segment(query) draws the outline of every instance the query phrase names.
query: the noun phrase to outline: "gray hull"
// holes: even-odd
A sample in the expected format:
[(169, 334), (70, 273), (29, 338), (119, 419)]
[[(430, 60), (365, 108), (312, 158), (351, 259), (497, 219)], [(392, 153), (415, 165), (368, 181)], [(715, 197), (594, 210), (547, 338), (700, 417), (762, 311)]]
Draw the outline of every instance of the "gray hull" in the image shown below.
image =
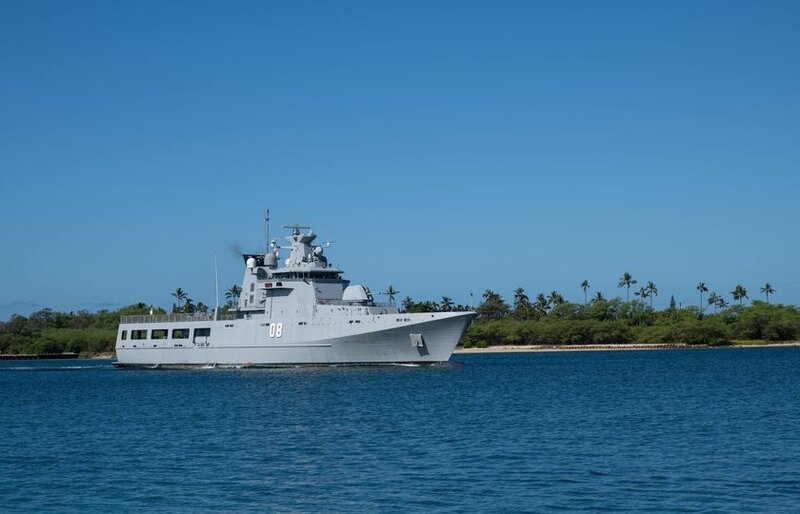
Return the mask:
[[(451, 313), (409, 313), (355, 316), (345, 318), (320, 317), (285, 319), (276, 335), (275, 327), (278, 323), (256, 318), (220, 321), (154, 322), (125, 324), (120, 326), (117, 343), (117, 365), (121, 367), (162, 367), (227, 366), (258, 367), (307, 365), (417, 363), (447, 362), (461, 336), (475, 316), (473, 312)], [(160, 339), (131, 340), (131, 333), (141, 330), (151, 334), (154, 330), (165, 330), (166, 338)], [(191, 330), (192, 338), (172, 339), (174, 329)], [(195, 329), (211, 329), (208, 337), (195, 337)]]

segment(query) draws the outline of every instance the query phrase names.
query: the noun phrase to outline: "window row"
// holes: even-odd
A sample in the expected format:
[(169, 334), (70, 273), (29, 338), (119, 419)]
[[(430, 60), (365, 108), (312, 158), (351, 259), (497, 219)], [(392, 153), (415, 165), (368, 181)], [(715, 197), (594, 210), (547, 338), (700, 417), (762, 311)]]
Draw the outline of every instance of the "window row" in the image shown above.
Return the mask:
[[(190, 339), (190, 328), (177, 328), (172, 330), (170, 335), (168, 329), (153, 329), (149, 331), (149, 338), (148, 335), (148, 330), (130, 330), (130, 340), (144, 340), (149, 339), (153, 340), (174, 339)], [(198, 328), (194, 330), (194, 337), (210, 337), (211, 328)], [(128, 336), (128, 331), (124, 329), (121, 333), (121, 340), (127, 340)]]

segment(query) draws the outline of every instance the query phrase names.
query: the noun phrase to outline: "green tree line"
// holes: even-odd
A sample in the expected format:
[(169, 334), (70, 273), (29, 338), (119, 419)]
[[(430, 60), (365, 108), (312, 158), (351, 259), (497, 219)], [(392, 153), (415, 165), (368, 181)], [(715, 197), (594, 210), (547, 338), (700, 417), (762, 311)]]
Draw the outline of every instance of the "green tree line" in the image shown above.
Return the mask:
[(800, 339), (800, 311), (797, 307), (769, 304), (757, 300), (748, 306), (736, 305), (716, 314), (703, 314), (696, 306), (682, 309), (673, 308), (657, 311), (641, 300), (595, 299), (585, 305), (571, 303), (553, 304), (544, 309), (544, 302), (533, 306), (533, 314), (526, 316), (515, 315), (516, 309), (505, 309), (494, 299), (489, 300), (495, 303), (487, 305), (486, 301), (478, 307), (479, 317), (470, 327), (462, 340), (462, 346), (599, 344), (620, 343), (677, 343), (719, 345), (741, 340), (791, 341)]
[(86, 354), (113, 352), (115, 345), (120, 316), (149, 314), (151, 310), (157, 314), (164, 314), (165, 310), (156, 308), (143, 303), (138, 303), (116, 310), (102, 310), (92, 313), (87, 310), (65, 313), (46, 308), (27, 316), (13, 315), (8, 322), (0, 323), (0, 352), (7, 354), (30, 354), (72, 352)]
[[(164, 309), (140, 302), (115, 310), (101, 310), (97, 312), (82, 310), (75, 312), (58, 312), (48, 308), (36, 312), (27, 317), (19, 315), (13, 315), (8, 322), (0, 322), (0, 353), (9, 354), (32, 354), (72, 352), (82, 354), (108, 353), (114, 351), (120, 316), (129, 315), (166, 314)], [(201, 301), (196, 302), (180, 287), (170, 294), (176, 300), (172, 305), (172, 313), (204, 313), (209, 311), (209, 307)], [(221, 308), (223, 314), (235, 309), (242, 291), (240, 286), (234, 284), (225, 292), (226, 302)]]
[[(618, 287), (624, 290), (625, 298), (607, 299), (601, 291), (589, 296), (590, 282), (582, 280), (583, 304), (567, 302), (559, 292), (538, 293), (531, 299), (522, 287), (515, 289), (510, 306), (496, 291), (486, 290), (482, 295), (482, 301), (476, 310), (479, 316), (461, 340), (461, 346), (602, 344), (623, 343), (675, 343), (721, 345), (738, 340), (792, 341), (800, 339), (800, 312), (797, 307), (770, 304), (770, 296), (776, 293), (770, 282), (759, 288), (766, 301), (754, 301), (750, 306), (743, 303), (749, 298), (747, 289), (739, 283), (728, 293), (735, 303), (732, 307), (723, 294), (711, 292), (703, 281), (698, 283), (699, 304), (679, 309), (673, 297), (666, 309), (660, 311), (653, 308), (653, 300), (659, 293), (657, 285), (651, 280), (637, 290), (633, 287), (639, 282), (626, 270), (619, 279)], [(445, 297), (442, 302), (404, 300), (402, 307), (409, 312), (422, 312), (436, 310), (465, 310), (460, 305), (453, 309), (443, 309)]]
[[(481, 303), (476, 309), (479, 315), (460, 342), (464, 347), (493, 345), (649, 343), (727, 344), (735, 340), (787, 341), (800, 339), (800, 311), (797, 307), (768, 303), (775, 290), (768, 282), (760, 289), (766, 300), (743, 304), (748, 295), (744, 286), (737, 285), (730, 293), (736, 303), (732, 306), (719, 293), (710, 292), (703, 282), (698, 283), (699, 305), (678, 309), (673, 299), (668, 308), (660, 311), (653, 308), (652, 299), (659, 294), (656, 285), (651, 281), (634, 293), (634, 299), (607, 298), (600, 292), (589, 295), (590, 283), (584, 279), (580, 286), (584, 294), (584, 304), (568, 302), (559, 292), (539, 293), (531, 300), (522, 288), (515, 289), (511, 306), (496, 292), (488, 290), (483, 293)], [(48, 353), (73, 352), (85, 354), (113, 352), (120, 318), (124, 315), (165, 314), (165, 310), (143, 303), (137, 303), (115, 310), (64, 312), (43, 309), (28, 316), (13, 315), (8, 322), (0, 322), (0, 353)], [(472, 307), (455, 303), (446, 295), (438, 301), (415, 301), (408, 296), (402, 301), (401, 310), (408, 312), (465, 311)], [(172, 312), (195, 312), (206, 309), (202, 302), (195, 304), (179, 287), (172, 295), (176, 300)], [(227, 302), (222, 311), (234, 310), (241, 293), (239, 286), (232, 286), (226, 293)], [(630, 288), (639, 283), (627, 272), (620, 278), (619, 287), (625, 289), (626, 298), (630, 298)], [(390, 286), (385, 293), (392, 304), (398, 292)]]

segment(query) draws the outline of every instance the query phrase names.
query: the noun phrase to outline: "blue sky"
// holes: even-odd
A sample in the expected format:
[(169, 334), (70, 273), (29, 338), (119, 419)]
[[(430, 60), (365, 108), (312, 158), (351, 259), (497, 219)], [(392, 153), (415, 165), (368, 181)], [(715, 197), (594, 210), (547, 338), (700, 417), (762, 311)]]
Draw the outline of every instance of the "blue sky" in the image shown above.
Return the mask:
[(796, 2), (210, 2), (4, 2), (0, 2), (0, 205), (3, 250), (0, 254), (0, 319), (48, 306), (59, 309), (110, 308), (140, 301), (169, 307), (171, 290), (182, 286), (195, 299), (213, 305), (213, 255), (219, 253), (223, 287), (241, 281), (242, 263), (234, 249), (255, 251), (263, 246), (262, 209), (272, 208), (273, 235), (283, 223), (311, 223), (322, 240), (336, 240), (327, 255), (353, 279), (379, 291), (389, 284), (416, 298), (452, 297), (460, 303), (490, 287), (507, 296), (519, 285), (531, 293), (556, 290), (577, 302), (584, 277), (607, 296), (623, 294), (615, 285), (623, 270), (659, 286), (656, 306), (664, 306), (672, 294), (683, 304), (697, 303), (697, 281), (723, 294), (741, 282), (754, 298), (766, 280), (777, 288), (776, 301), (800, 304), (798, 209), (800, 146), (800, 5)]

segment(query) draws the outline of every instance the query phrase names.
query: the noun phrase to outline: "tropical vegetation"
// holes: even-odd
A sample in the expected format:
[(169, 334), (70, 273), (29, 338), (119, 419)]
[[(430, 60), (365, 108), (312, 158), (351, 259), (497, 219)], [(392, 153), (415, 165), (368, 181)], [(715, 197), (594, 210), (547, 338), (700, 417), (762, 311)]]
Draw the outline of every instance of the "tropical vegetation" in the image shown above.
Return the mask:
[[(14, 315), (6, 322), (0, 322), (0, 353), (9, 354), (73, 353), (86, 354), (109, 353), (114, 351), (120, 317), (128, 315), (167, 314), (164, 309), (140, 302), (115, 310), (60, 312), (47, 308), (35, 312), (29, 316)], [(170, 294), (175, 300), (172, 306), (172, 313), (183, 313), (192, 314), (209, 312), (209, 307), (201, 301), (194, 301), (183, 288), (178, 288)], [(222, 312), (235, 309), (241, 292), (241, 287), (235, 284), (226, 292), (227, 304), (222, 307)]]
[(470, 327), (462, 340), (462, 346), (521, 345), (560, 345), (630, 343), (690, 344), (723, 345), (738, 340), (792, 341), (800, 339), (800, 310), (793, 306), (778, 305), (757, 301), (748, 306), (736, 305), (714, 314), (703, 314), (699, 308), (693, 306), (681, 309), (669, 308), (659, 312), (641, 300), (625, 301), (617, 298), (609, 300), (595, 298), (586, 305), (565, 302), (560, 304), (538, 302), (529, 306), (517, 302), (512, 310), (497, 293), (490, 291), (483, 296), (489, 298), (476, 309), (480, 316)]
[(31, 354), (73, 352), (83, 354), (93, 354), (114, 351), (115, 343), (120, 316), (129, 315), (161, 314), (165, 314), (165, 310), (143, 303), (138, 303), (116, 310), (102, 310), (93, 313), (86, 310), (80, 310), (76, 312), (57, 312), (47, 308), (38, 311), (28, 316), (13, 315), (8, 322), (0, 323), (0, 351), (5, 354)]
[(771, 305), (769, 299), (776, 291), (768, 282), (760, 289), (766, 298), (766, 303), (757, 301), (746, 307), (743, 302), (748, 298), (746, 288), (739, 283), (731, 292), (732, 298), (740, 304), (732, 308), (722, 295), (712, 291), (707, 298), (707, 305), (714, 308), (714, 314), (705, 314), (704, 294), (710, 291), (704, 282), (699, 282), (696, 288), (701, 296), (697, 307), (677, 308), (673, 296), (668, 308), (660, 311), (653, 308), (653, 300), (658, 294), (658, 286), (651, 280), (634, 292), (637, 299), (629, 300), (630, 288), (639, 282), (627, 271), (620, 277), (618, 287), (626, 289), (626, 300), (616, 298), (608, 300), (599, 291), (588, 301), (589, 280), (585, 280), (579, 285), (584, 294), (584, 305), (564, 301), (563, 296), (554, 291), (547, 295), (539, 292), (532, 303), (522, 287), (514, 291), (513, 305), (509, 306), (498, 293), (488, 290), (483, 293), (483, 301), (476, 309), (479, 315), (462, 340), (462, 346), (517, 345), (543, 344), (548, 345), (626, 343), (675, 343), (721, 345), (736, 340), (788, 341), (800, 339), (800, 310), (795, 306)]
[[(483, 292), (482, 301), (475, 309), (479, 315), (462, 340), (462, 346), (599, 344), (620, 343), (643, 343), (724, 345), (738, 340), (791, 341), (800, 339), (800, 311), (797, 307), (770, 304), (769, 299), (776, 291), (768, 282), (760, 289), (767, 301), (755, 301), (749, 306), (743, 303), (748, 297), (746, 288), (738, 283), (729, 295), (737, 304), (733, 308), (723, 295), (710, 291), (702, 280), (696, 287), (701, 299), (699, 305), (679, 308), (672, 296), (668, 308), (660, 311), (653, 307), (653, 300), (659, 293), (657, 285), (651, 280), (634, 292), (635, 300), (628, 300), (630, 288), (638, 283), (627, 270), (619, 280), (618, 286), (626, 291), (626, 300), (618, 298), (608, 299), (599, 290), (589, 299), (589, 281), (585, 280), (579, 285), (584, 295), (583, 304), (567, 302), (558, 291), (536, 294), (532, 299), (521, 286), (514, 290), (511, 305), (498, 293), (490, 289)], [(423, 301), (415, 302), (407, 296), (402, 307), (410, 312), (437, 311), (437, 302)], [(705, 312), (707, 307), (713, 308), (713, 314)], [(459, 305), (456, 310), (467, 308)]]
[[(719, 345), (738, 340), (791, 341), (800, 339), (800, 311), (799, 307), (770, 303), (770, 298), (777, 292), (768, 281), (760, 289), (766, 301), (755, 300), (749, 305), (744, 304), (749, 294), (743, 285), (737, 284), (729, 294), (735, 303), (732, 307), (724, 296), (709, 290), (704, 282), (699, 282), (696, 288), (700, 295), (699, 306), (677, 307), (673, 296), (668, 308), (659, 311), (653, 307), (653, 299), (660, 293), (654, 281), (648, 281), (634, 293), (635, 299), (628, 301), (630, 288), (638, 283), (628, 271), (619, 279), (619, 287), (626, 289), (626, 299), (608, 298), (599, 290), (589, 297), (589, 280), (582, 281), (583, 303), (568, 302), (559, 291), (529, 295), (522, 286), (514, 290), (510, 305), (497, 291), (487, 290), (481, 294), (482, 302), (476, 307), (456, 303), (446, 295), (439, 300), (416, 301), (407, 295), (399, 307), (406, 312), (464, 311), (475, 309), (479, 315), (462, 339), (462, 346), (599, 344), (618, 343), (677, 343)], [(73, 352), (85, 354), (113, 352), (120, 315), (165, 314), (166, 310), (143, 303), (137, 303), (115, 310), (64, 312), (43, 309), (28, 316), (13, 315), (8, 322), (0, 322), (0, 353), (46, 353)], [(208, 312), (208, 307), (202, 302), (196, 302), (180, 287), (170, 294), (175, 300), (172, 313)], [(226, 290), (223, 311), (235, 309), (242, 292), (237, 284)], [(384, 293), (392, 304), (399, 293), (391, 284)]]

